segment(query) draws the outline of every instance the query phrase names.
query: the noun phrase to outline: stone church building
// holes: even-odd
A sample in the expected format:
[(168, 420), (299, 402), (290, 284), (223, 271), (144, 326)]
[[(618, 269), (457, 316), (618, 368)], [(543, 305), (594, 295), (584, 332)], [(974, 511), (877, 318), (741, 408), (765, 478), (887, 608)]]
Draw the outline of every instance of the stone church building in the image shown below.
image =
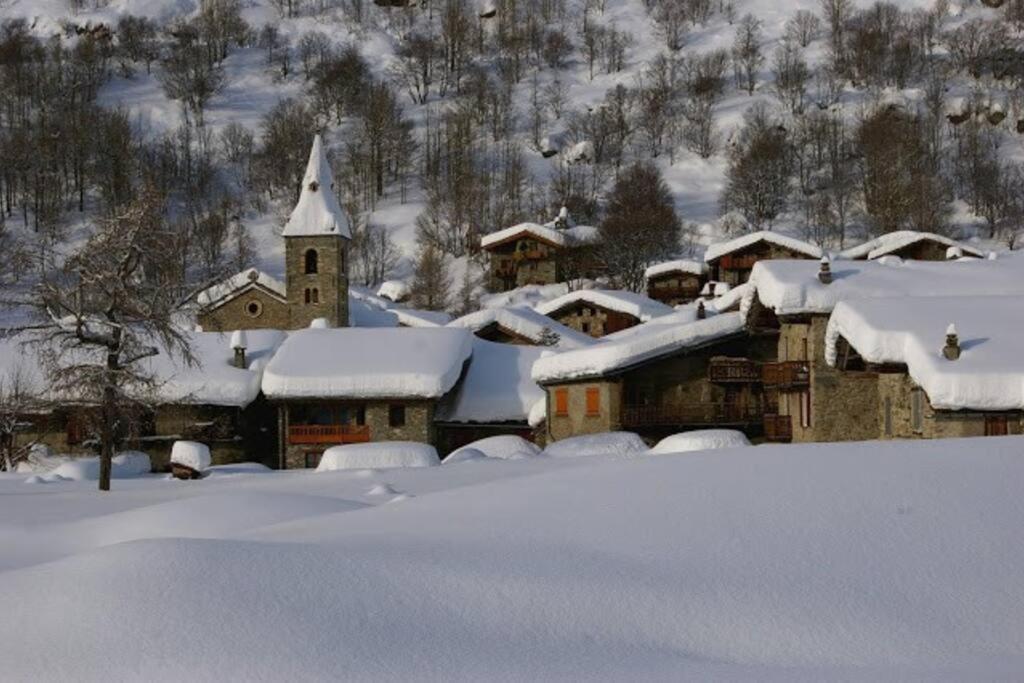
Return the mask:
[(321, 139), (318, 134), (314, 139), (299, 198), (282, 232), (285, 243), (285, 284), (255, 269), (246, 270), (204, 291), (197, 297), (199, 326), (208, 331), (229, 331), (245, 329), (299, 329), (308, 327), (314, 319), (326, 319), (331, 327), (348, 326), (348, 248), (351, 236), (348, 222), (335, 194), (333, 179)]

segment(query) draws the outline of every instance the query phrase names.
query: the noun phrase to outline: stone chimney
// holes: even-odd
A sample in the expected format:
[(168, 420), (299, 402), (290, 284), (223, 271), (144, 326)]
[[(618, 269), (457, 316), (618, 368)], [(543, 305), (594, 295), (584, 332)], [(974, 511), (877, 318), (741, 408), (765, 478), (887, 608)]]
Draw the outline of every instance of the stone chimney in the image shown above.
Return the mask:
[(233, 366), (244, 370), (247, 366), (246, 354), (247, 344), (247, 336), (244, 330), (237, 330), (232, 334), (231, 341), (231, 346), (234, 352)]
[(703, 300), (698, 300), (696, 310), (696, 319), (700, 320), (706, 318), (706, 313), (705, 306)]
[(818, 274), (818, 278), (821, 283), (827, 285), (832, 282), (832, 275), (830, 267), (830, 261), (827, 255), (822, 255), (820, 262), (820, 266)]
[(951, 361), (956, 360), (960, 357), (961, 349), (955, 324), (951, 324), (947, 327), (945, 345), (942, 350), (943, 355), (946, 359)]

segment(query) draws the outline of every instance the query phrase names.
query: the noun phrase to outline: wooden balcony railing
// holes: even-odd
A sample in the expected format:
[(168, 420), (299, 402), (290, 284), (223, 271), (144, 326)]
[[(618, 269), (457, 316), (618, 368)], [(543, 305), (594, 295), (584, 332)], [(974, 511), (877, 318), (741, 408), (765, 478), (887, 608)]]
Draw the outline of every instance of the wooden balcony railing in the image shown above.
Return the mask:
[(368, 426), (364, 425), (290, 425), (288, 435), (290, 444), (325, 444), (338, 445), (352, 443), (364, 443), (370, 441), (370, 431)]
[(763, 414), (759, 405), (745, 406), (729, 404), (704, 403), (706, 404), (688, 404), (672, 406), (624, 406), (623, 411), (623, 426), (628, 427), (657, 426), (722, 425), (743, 425), (760, 423)]
[(810, 364), (805, 361), (785, 361), (774, 363), (765, 363), (762, 367), (762, 379), (766, 388), (787, 389), (808, 387), (810, 380)]
[(730, 270), (750, 270), (758, 260), (757, 255), (739, 255), (727, 254), (720, 257), (719, 264), (719, 268)]
[(764, 436), (767, 441), (780, 442), (788, 442), (792, 440), (792, 417), (788, 415), (768, 414), (763, 415)]
[(716, 383), (760, 383), (762, 379), (762, 372), (759, 364), (748, 359), (738, 358), (712, 358), (709, 363), (708, 370), (709, 381)]

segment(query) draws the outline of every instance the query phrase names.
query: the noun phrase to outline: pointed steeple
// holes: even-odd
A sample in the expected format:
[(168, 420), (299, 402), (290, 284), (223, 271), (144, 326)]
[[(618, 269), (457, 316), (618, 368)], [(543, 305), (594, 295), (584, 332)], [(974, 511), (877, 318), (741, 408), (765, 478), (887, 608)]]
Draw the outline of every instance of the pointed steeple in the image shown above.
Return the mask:
[(334, 192), (334, 182), (319, 133), (314, 139), (303, 181), (299, 199), (282, 233), (285, 237), (331, 235), (335, 235), (351, 240), (349, 224)]

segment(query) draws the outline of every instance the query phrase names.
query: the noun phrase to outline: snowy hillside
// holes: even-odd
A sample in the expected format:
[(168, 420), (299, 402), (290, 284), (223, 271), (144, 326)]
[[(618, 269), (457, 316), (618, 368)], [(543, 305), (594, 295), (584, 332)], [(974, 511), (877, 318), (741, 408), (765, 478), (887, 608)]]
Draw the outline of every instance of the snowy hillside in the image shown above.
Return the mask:
[(199, 482), (180, 482), (155, 476), (119, 481), (114, 493), (98, 496), (89, 482), (26, 484), (16, 475), (0, 475), (0, 637), (6, 646), (5, 680), (617, 680), (969, 680), (1017, 678), (1024, 663), (1024, 551), (1017, 540), (1024, 516), (1019, 496), (1021, 439), (1011, 437), (971, 440), (742, 448), (672, 455), (472, 462), (416, 469), (337, 472), (218, 472)]

